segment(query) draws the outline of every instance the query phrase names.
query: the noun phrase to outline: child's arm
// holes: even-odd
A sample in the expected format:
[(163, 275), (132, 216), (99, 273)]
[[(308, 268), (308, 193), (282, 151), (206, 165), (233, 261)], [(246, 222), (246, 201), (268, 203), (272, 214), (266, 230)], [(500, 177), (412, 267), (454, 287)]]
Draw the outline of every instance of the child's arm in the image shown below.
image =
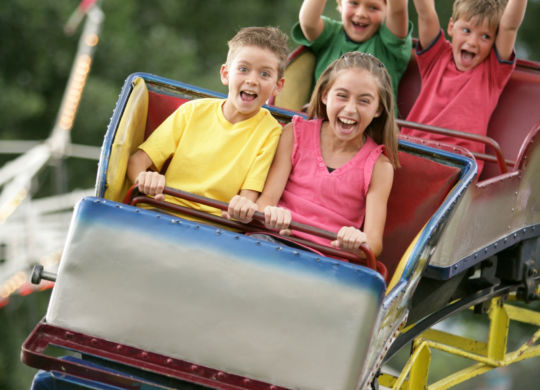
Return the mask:
[(351, 227), (342, 227), (338, 233), (338, 239), (331, 244), (334, 246), (361, 254), (360, 246), (365, 242), (376, 258), (381, 253), (382, 249), (383, 234), (386, 219), (387, 203), (393, 180), (394, 169), (387, 156), (381, 155), (375, 164), (366, 200), (366, 212), (364, 224), (364, 231)]
[(409, 18), (408, 13), (408, 0), (389, 0), (388, 2), (386, 20), (386, 25), (391, 32), (396, 36), (400, 38), (405, 38), (408, 33)]
[(239, 221), (244, 223), (248, 223), (251, 221), (254, 214), (257, 209), (256, 201), (259, 194), (257, 191), (251, 190), (243, 189), (229, 201), (228, 210), (222, 212), (222, 216), (228, 219), (235, 219)]
[(527, 3), (527, 0), (509, 0), (506, 6), (500, 21), (497, 35), (495, 40), (495, 44), (500, 60), (509, 60), (512, 55), (518, 30), (522, 22), (524, 16)]
[(418, 15), (418, 31), (420, 44), (422, 48), (426, 48), (433, 42), (440, 32), (441, 28), (438, 16), (436, 10), (434, 0), (414, 0), (415, 7)]
[(154, 165), (147, 153), (139, 149), (129, 158), (127, 170), (127, 176), (133, 184), (137, 184), (139, 190), (146, 194), (154, 196), (156, 200), (164, 200), (163, 190), (165, 185), (165, 177), (159, 173), (154, 171), (148, 171), (146, 170)]
[(350, 226), (344, 226), (337, 232), (337, 239), (331, 242), (332, 246), (345, 250), (351, 251), (357, 253), (358, 255), (362, 255), (362, 251), (359, 247), (363, 244), (368, 244), (367, 235), (362, 231), (354, 227)]
[(381, 253), (383, 246), (383, 236), (386, 219), (387, 209), (387, 204), (392, 186), (394, 174), (394, 169), (389, 159), (385, 156), (381, 155), (375, 164), (366, 200), (366, 212), (364, 224), (364, 231), (368, 238), (367, 243), (375, 256), (377, 256)]
[(304, 0), (301, 7), (299, 15), (299, 21), (301, 29), (306, 39), (311, 42), (315, 41), (321, 34), (324, 28), (324, 23), (321, 17), (326, 4), (326, 0)]
[(289, 123), (283, 127), (274, 159), (270, 168), (263, 191), (257, 200), (257, 208), (264, 211), (265, 224), (268, 229), (277, 230), (284, 234), (288, 233), (286, 230), (289, 226), (291, 222), (291, 212), (281, 207), (276, 207), (282, 194), (292, 169), (291, 157), (294, 144), (294, 135), (293, 124)]
[[(247, 223), (251, 221), (253, 214), (256, 210), (264, 210), (268, 228), (278, 230), (285, 229), (290, 223), (290, 213), (285, 209), (266, 206), (276, 206), (285, 187), (292, 166), (291, 157), (294, 140), (293, 124), (289, 123), (283, 128), (274, 158), (268, 174), (262, 194), (258, 197), (252, 198), (253, 194), (259, 195), (256, 191), (243, 190), (236, 196), (231, 199), (228, 210), (223, 216), (230, 219), (233, 218), (241, 221)], [(287, 212), (289, 216), (287, 223)]]
[(294, 135), (293, 124), (289, 122), (283, 129), (272, 164), (269, 171), (264, 188), (261, 195), (257, 201), (258, 209), (263, 210), (267, 205), (276, 206), (279, 201), (286, 185), (290, 173), (292, 168), (292, 163), (291, 159), (294, 143)]

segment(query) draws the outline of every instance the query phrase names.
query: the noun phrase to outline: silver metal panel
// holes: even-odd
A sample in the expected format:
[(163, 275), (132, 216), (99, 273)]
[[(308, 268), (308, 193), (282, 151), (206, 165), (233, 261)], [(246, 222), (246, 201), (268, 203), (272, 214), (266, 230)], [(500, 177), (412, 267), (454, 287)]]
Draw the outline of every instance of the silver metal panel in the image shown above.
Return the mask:
[(258, 241), (244, 236), (130, 207), (92, 198), (82, 200), (74, 217), (46, 318), (49, 323), (98, 337), (286, 387), (308, 389), (353, 389), (357, 386), (368, 347), (372, 337), (385, 287), (381, 276), (369, 269)]

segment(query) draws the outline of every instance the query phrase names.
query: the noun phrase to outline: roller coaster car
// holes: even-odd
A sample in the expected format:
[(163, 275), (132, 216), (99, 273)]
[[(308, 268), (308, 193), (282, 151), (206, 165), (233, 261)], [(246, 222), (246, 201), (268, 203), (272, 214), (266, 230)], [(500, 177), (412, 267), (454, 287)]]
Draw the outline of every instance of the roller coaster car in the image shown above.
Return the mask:
[[(497, 138), (509, 160), (491, 156), (472, 156), (468, 151), (450, 146), (402, 138), (399, 145), (401, 168), (397, 170), (389, 201), (383, 253), (375, 266), (338, 260), (335, 253), (316, 254), (310, 251), (264, 242), (214, 224), (227, 222), (212, 217), (211, 225), (122, 202), (130, 188), (125, 176), (128, 156), (177, 106), (190, 99), (222, 95), (144, 73), (132, 74), (126, 81), (105, 136), (96, 184), (96, 196), (82, 199), (75, 210), (47, 313), (22, 346), (22, 361), (42, 370), (33, 381), (37, 389), (64, 383), (69, 388), (89, 388), (340, 389), (362, 389), (373, 385), (383, 362), (410, 339), (453, 310), (474, 305), (501, 294), (516, 290), (524, 301), (536, 298), (540, 226), (540, 184), (537, 179), (540, 160), (538, 113), (534, 111), (540, 98), (540, 66), (520, 61), (492, 119), (489, 136)], [(310, 53), (303, 49), (292, 56), (284, 92), (269, 110), (285, 124), (306, 99), (298, 99), (302, 86), (306, 90)], [(401, 87), (400, 111), (406, 114), (418, 90), (414, 56)], [(50, 345), (77, 352), (77, 356), (57, 357), (45, 350)], [(477, 179), (475, 157), (488, 161), (481, 180)], [(506, 173), (493, 173), (497, 166), (504, 170), (505, 164), (513, 167)], [(412, 371), (408, 383), (415, 384)], [(392, 383), (398, 388), (405, 381)], [(147, 198), (133, 201), (153, 202)], [(408, 321), (410, 326), (399, 334)]]

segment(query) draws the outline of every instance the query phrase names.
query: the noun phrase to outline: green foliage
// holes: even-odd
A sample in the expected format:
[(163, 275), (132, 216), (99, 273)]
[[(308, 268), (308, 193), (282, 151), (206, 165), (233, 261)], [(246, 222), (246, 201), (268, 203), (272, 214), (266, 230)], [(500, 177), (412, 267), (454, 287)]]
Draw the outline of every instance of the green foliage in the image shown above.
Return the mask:
[(33, 139), (45, 138), (49, 133), (49, 126), (53, 121), (72, 58), (75, 39), (66, 37), (62, 31), (62, 24), (73, 6), (68, 2), (31, 2), (23, 0), (12, 0), (9, 5), (0, 8), (0, 34), (3, 38), (0, 47), (0, 86), (2, 93), (0, 100), (0, 116), (3, 120), (0, 130), (0, 138)]
[(33, 328), (45, 314), (46, 306), (51, 292), (39, 292), (23, 297), (16, 295), (12, 296), (8, 305), (0, 309), (0, 389), (12, 390), (19, 389), (29, 389), (31, 382), (36, 370), (21, 363), (19, 358), (22, 344)]
[[(73, 130), (74, 142), (100, 145), (117, 97), (124, 80), (132, 72), (143, 71), (221, 92), (226, 92), (219, 79), (218, 70), (225, 59), (227, 48), (226, 43), (240, 27), (252, 25), (276, 25), (288, 33), (297, 19), (302, 0), (204, 0), (163, 0), (151, 2), (140, 0), (122, 2), (105, 0), (100, 3), (106, 17), (88, 81)], [(0, 9), (0, 34), (4, 38), (0, 50), (0, 115), (3, 119), (0, 135), (3, 139), (45, 139), (53, 127), (75, 53), (81, 28), (72, 37), (63, 34), (63, 26), (78, 4), (76, 0), (46, 1), (10, 0), (9, 5)], [(533, 17), (540, 12), (540, 0), (529, 1), (527, 14), (519, 35), (517, 46), (520, 55), (539, 60), (540, 42), (536, 39), (538, 28)], [(451, 2), (437, 2), (442, 25), (446, 26), (451, 10)], [(332, 17), (339, 17), (333, 0), (326, 5), (326, 14)], [(417, 22), (412, 0), (409, 5), (412, 21)], [(290, 45), (291, 51), (295, 45), (291, 40)]]

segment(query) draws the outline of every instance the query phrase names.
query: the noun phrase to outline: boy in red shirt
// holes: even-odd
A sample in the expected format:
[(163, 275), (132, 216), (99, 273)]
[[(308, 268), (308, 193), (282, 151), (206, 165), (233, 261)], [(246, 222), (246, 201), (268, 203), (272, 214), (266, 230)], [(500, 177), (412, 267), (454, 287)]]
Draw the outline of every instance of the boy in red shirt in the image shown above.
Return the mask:
[[(486, 135), (489, 121), (498, 101), (499, 97), (515, 66), (514, 42), (525, 12), (527, 0), (455, 0), (453, 8), (453, 12), (447, 31), (453, 42), (445, 39), (435, 8), (434, 0), (414, 0), (418, 15), (419, 43), (417, 50), (417, 58), (422, 84), (420, 93), (406, 120), (481, 135)], [(402, 128), (401, 133), (403, 134), (461, 146), (473, 152), (484, 153), (484, 145), (476, 142), (407, 128)], [(478, 173), (482, 171), (484, 161), (478, 161)]]

